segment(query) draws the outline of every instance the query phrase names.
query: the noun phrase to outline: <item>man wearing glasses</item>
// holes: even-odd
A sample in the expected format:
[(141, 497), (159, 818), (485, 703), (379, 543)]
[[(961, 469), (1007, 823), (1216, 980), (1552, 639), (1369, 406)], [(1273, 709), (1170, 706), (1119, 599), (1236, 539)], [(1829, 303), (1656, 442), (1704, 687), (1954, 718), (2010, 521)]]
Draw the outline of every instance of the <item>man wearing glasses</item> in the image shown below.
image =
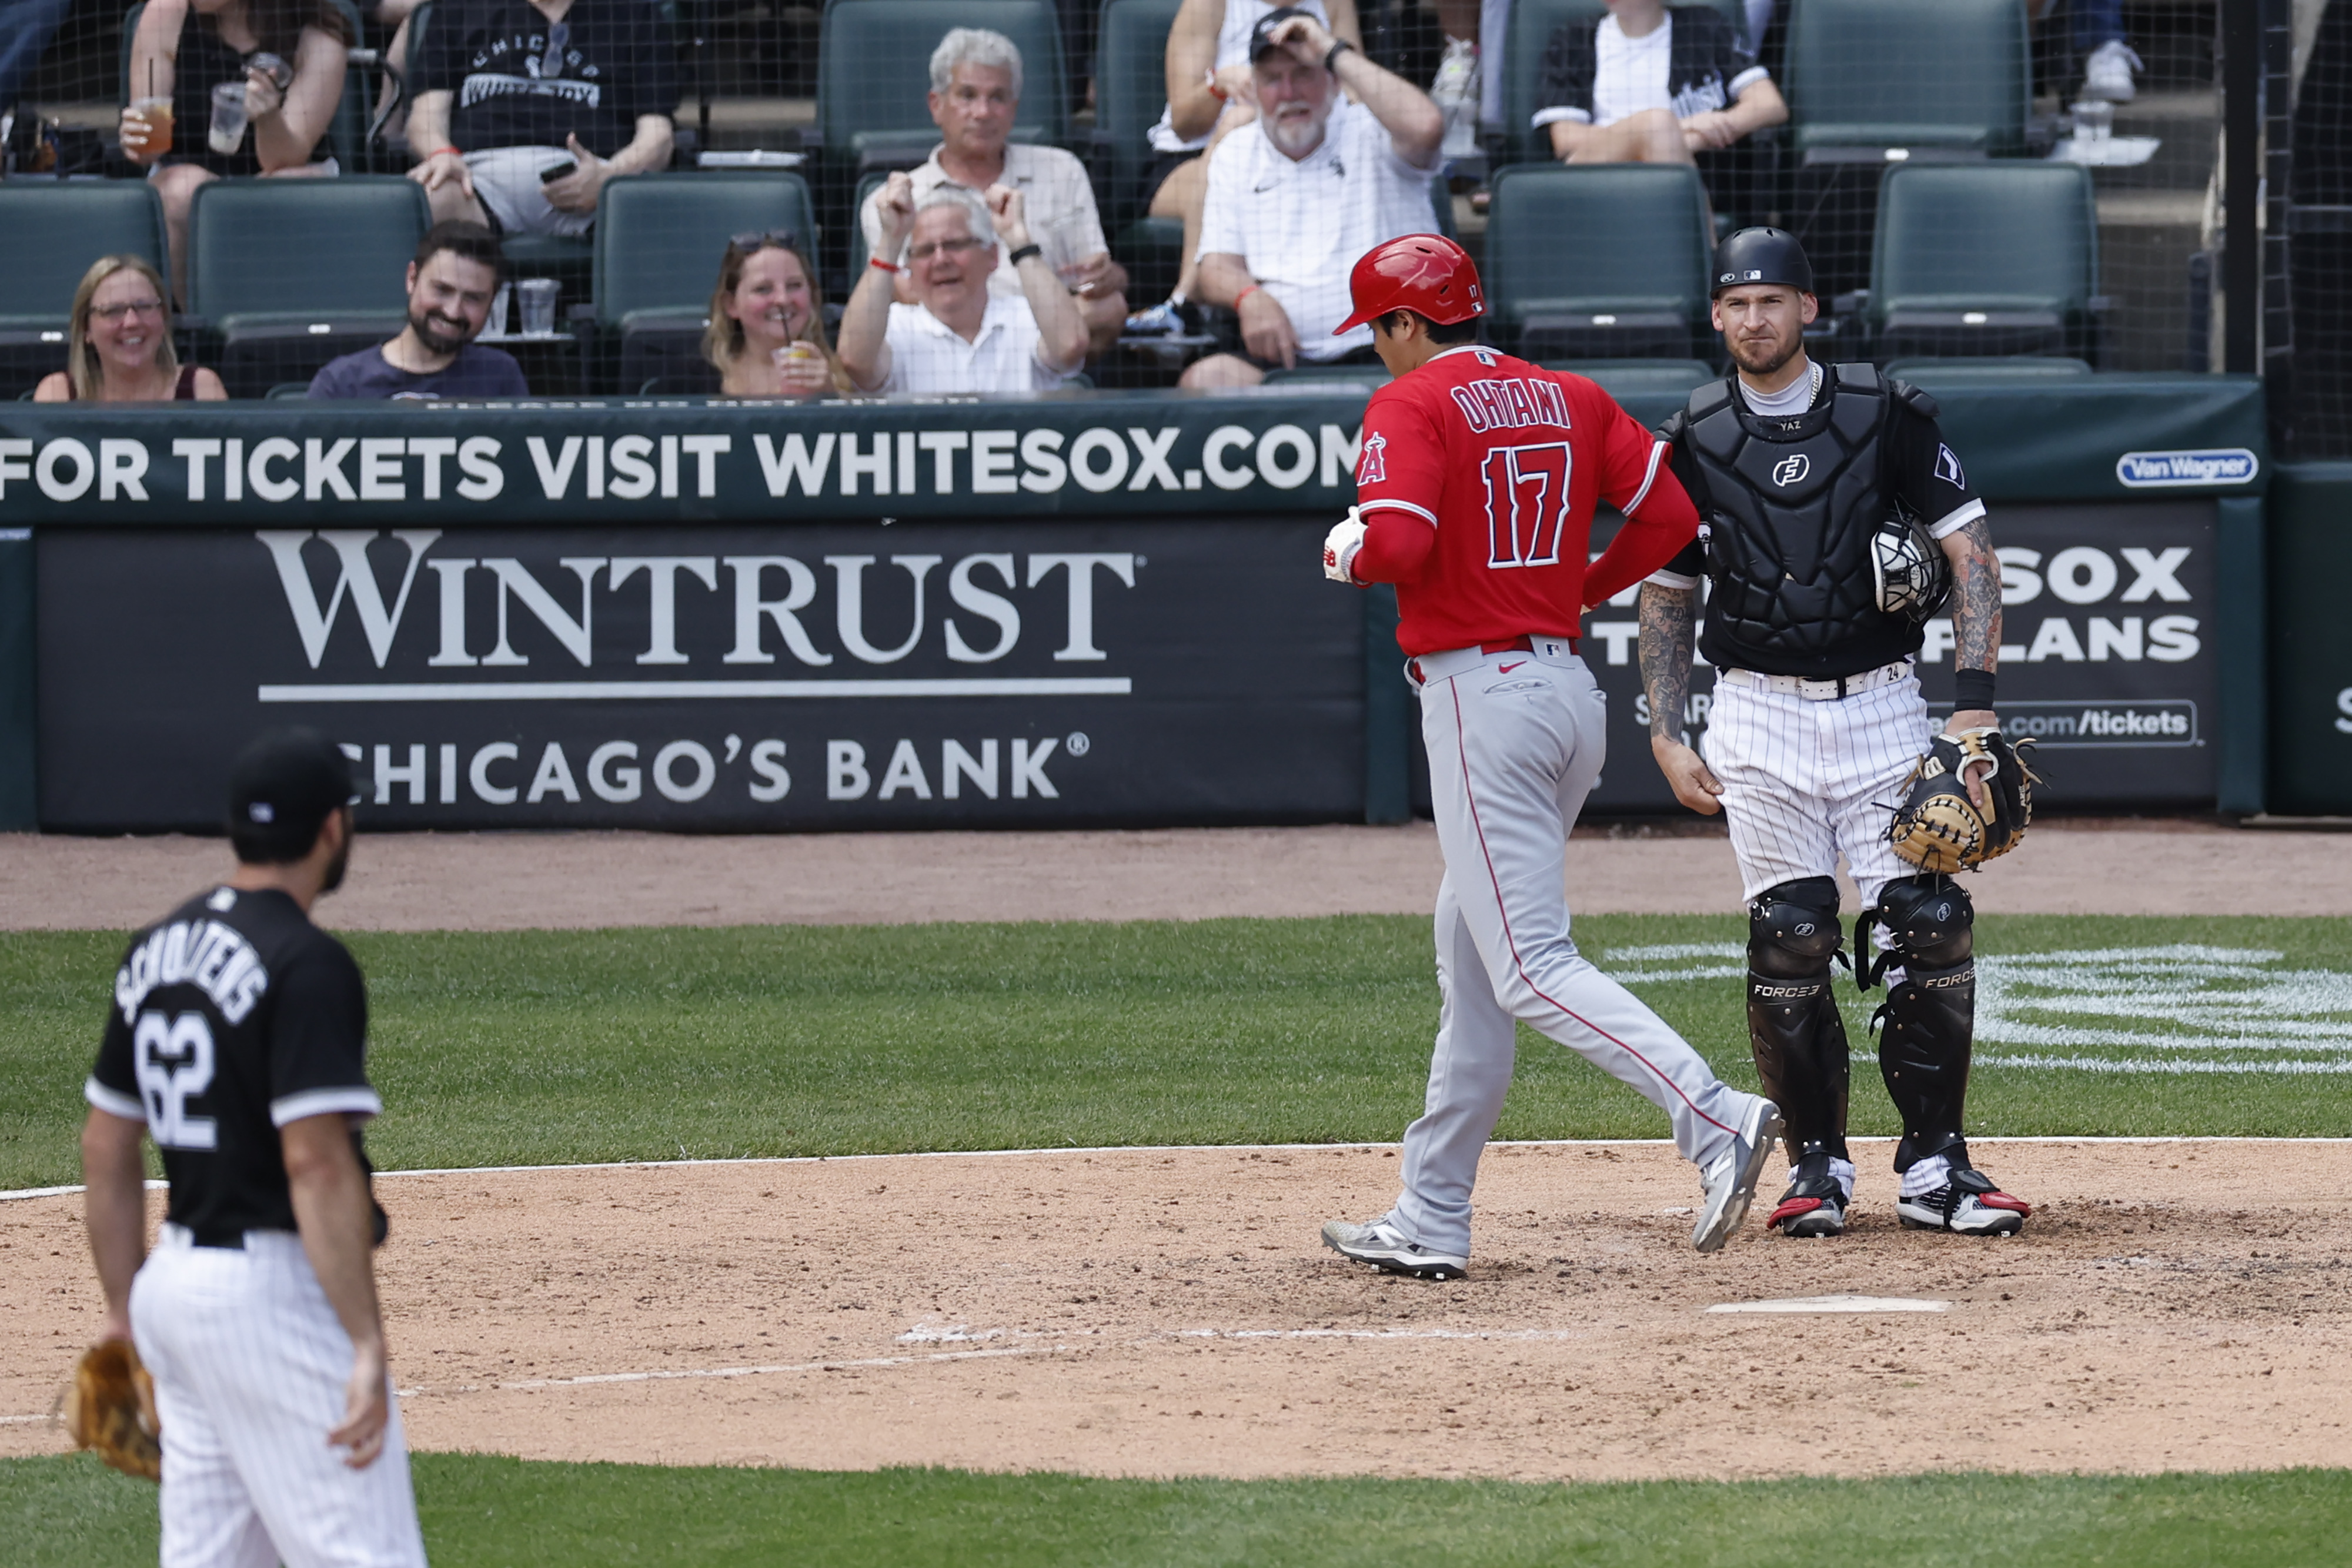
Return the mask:
[[(980, 193), (999, 183), (1021, 193), (1032, 237), (1042, 248), (1044, 260), (1077, 298), (1094, 353), (1106, 352), (1125, 328), (1127, 273), (1109, 256), (1092, 186), (1079, 159), (1061, 148), (1010, 141), (1023, 94), (1023, 61), (1019, 48), (1003, 34), (960, 26), (946, 33), (930, 57), (929, 109), (943, 141), (909, 176), (918, 201), (945, 183)], [(865, 203), (860, 218), (868, 251), (882, 255), (878, 189)], [(1022, 298), (1022, 286), (1011, 267), (992, 274), (991, 289), (1007, 300)], [(902, 283), (897, 298), (909, 303), (914, 296)], [(892, 253), (884, 258), (903, 263), (905, 256)]]
[(425, 188), (435, 221), (458, 219), (489, 225), (505, 235), (581, 235), (592, 226), (602, 185), (613, 176), (662, 169), (671, 161), (674, 110), (680, 93), (672, 36), (652, 0), (439, 0), (412, 64), (408, 143), (417, 162), (410, 173)]
[[(1076, 302), (1030, 236), (1022, 193), (1000, 184), (979, 193), (946, 183), (918, 199), (908, 173), (892, 173), (879, 198), (880, 242), (850, 298), (839, 331), (839, 356), (856, 387), (867, 392), (996, 393), (1050, 390), (1080, 368), (1087, 350), (1087, 328)], [(1003, 266), (1018, 276), (1022, 297), (1009, 299), (992, 295), (988, 280)], [(910, 280), (917, 304), (896, 303), (893, 284), (901, 275)], [(904, 249), (906, 263), (890, 261)]]

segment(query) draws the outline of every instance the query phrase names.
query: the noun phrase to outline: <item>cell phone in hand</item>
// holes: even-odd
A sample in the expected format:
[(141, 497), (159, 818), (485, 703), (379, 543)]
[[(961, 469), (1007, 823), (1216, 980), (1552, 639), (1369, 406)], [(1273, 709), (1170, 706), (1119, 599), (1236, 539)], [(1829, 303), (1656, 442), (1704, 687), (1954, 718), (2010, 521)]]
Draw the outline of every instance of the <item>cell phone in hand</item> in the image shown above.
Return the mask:
[(559, 163), (548, 166), (540, 171), (539, 176), (543, 185), (555, 182), (570, 175), (577, 170), (576, 161), (567, 160)]

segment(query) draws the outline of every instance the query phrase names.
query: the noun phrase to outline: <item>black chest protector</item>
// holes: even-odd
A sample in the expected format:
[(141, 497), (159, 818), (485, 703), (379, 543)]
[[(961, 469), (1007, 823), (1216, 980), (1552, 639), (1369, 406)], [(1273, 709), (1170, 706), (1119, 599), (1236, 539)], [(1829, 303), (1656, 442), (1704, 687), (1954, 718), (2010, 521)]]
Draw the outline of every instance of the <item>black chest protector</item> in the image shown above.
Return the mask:
[(1706, 571), (1711, 582), (1699, 650), (1714, 666), (1818, 678), (1857, 674), (1917, 652), (1923, 630), (1907, 617), (1878, 609), (1872, 558), (1873, 536), (1895, 506), (1884, 441), (1895, 392), (1866, 362), (1837, 365), (1825, 399), (1795, 418), (1759, 418), (1725, 379), (1696, 389), (1669, 434), (1682, 443), (1703, 479), (1705, 495), (1696, 498), (1709, 528)]

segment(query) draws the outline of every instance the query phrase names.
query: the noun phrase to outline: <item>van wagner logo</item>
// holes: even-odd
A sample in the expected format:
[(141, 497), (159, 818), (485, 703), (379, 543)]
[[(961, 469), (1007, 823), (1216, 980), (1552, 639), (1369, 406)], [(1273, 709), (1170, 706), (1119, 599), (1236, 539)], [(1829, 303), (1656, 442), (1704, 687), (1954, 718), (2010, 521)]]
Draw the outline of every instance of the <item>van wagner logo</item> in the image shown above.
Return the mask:
[[(812, 561), (785, 554), (564, 556), (558, 559), (443, 553), (441, 530), (260, 530), (253, 536), (269, 557), (291, 627), (310, 672), (335, 661), (331, 678), (259, 685), (263, 704), (1132, 695), (1130, 677), (1081, 670), (1111, 659), (1097, 643), (1098, 598), (1136, 589), (1144, 558), (1126, 551), (825, 554)], [(1043, 643), (1066, 674), (1010, 674), (988, 669)], [(361, 652), (383, 678), (350, 679)], [(883, 673), (909, 661), (927, 674)], [(514, 535), (474, 536), (493, 548)]]
[(2126, 453), (2116, 464), (2116, 477), (2123, 486), (2133, 488), (2199, 486), (2250, 484), (2257, 477), (2260, 466), (2256, 455), (2245, 448)]

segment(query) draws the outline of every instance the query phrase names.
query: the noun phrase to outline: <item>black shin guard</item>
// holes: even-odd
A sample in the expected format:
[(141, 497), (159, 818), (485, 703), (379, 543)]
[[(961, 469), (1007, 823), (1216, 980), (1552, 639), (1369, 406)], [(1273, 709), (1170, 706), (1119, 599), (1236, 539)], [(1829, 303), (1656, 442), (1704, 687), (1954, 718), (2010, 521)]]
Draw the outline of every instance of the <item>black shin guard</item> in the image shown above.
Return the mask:
[(1845, 1135), (1849, 1080), (1849, 1046), (1833, 993), (1832, 968), (1843, 934), (1837, 919), (1837, 890), (1833, 879), (1821, 876), (1779, 884), (1751, 902), (1748, 1012), (1753, 1054), (1764, 1094), (1779, 1106), (1787, 1123), (1785, 1139), (1792, 1163), (1811, 1154), (1848, 1158)]
[(1878, 908), (1864, 913), (1856, 944), (1867, 954), (1868, 928), (1874, 922), (1885, 930), (1890, 947), (1885, 956), (1874, 964), (1865, 957), (1863, 976), (1865, 989), (1882, 969), (1899, 962), (1905, 972), (1872, 1021), (1885, 1024), (1878, 1051), (1882, 1074), (1906, 1129), (1895, 1158), (1895, 1170), (1905, 1172), (1920, 1160), (1942, 1153), (1964, 1167), (1968, 1162), (1962, 1133), (1972, 1041), (1976, 972), (1972, 956), (1972, 905), (1967, 894), (1948, 876), (1929, 873), (1890, 882), (1882, 892)]

